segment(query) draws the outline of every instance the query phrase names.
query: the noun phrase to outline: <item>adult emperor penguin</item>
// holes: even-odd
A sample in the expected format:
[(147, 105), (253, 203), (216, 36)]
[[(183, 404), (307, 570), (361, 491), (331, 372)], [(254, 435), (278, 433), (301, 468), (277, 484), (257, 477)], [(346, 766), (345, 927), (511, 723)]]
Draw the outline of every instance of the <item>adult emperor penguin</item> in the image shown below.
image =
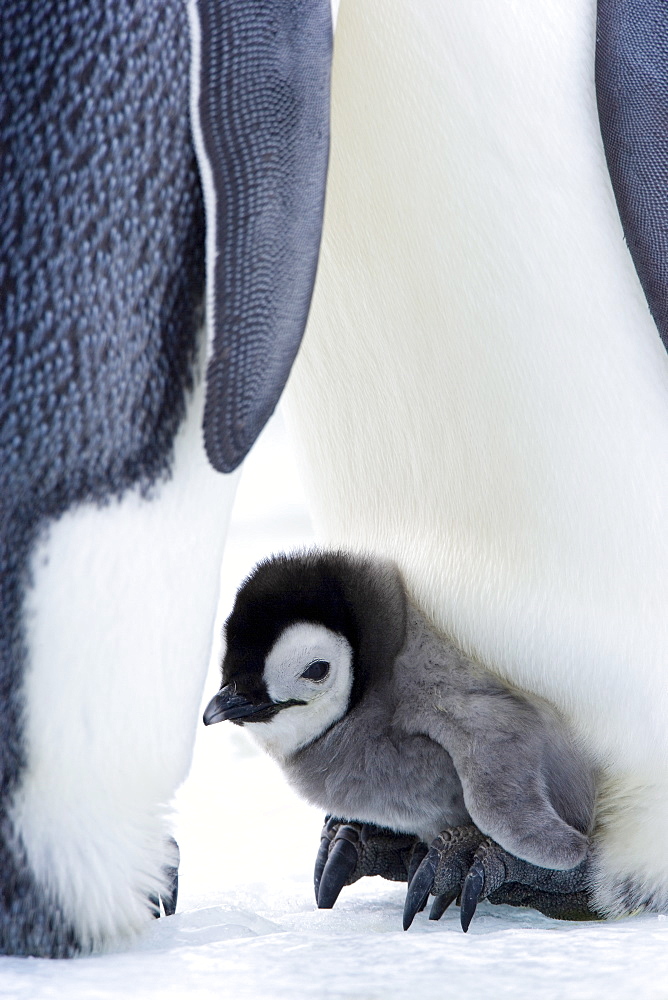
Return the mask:
[[(0, 11), (0, 131), (2, 138), (0, 480), (0, 952), (60, 956), (107, 944), (145, 925), (161, 893), (171, 910), (168, 873), (175, 861), (167, 820), (169, 802), (189, 763), (215, 608), (221, 552), (234, 483), (230, 477), (275, 406), (301, 337), (313, 283), (320, 233), (327, 156), (331, 12), (328, 0), (262, 0), (251, 5), (242, 0), (118, 0), (105, 4), (7, 1)], [(200, 345), (206, 274), (206, 343)]]
[(666, 136), (668, 99), (668, 7), (658, 0), (554, 0), (548, 2), (343, 0), (337, 25), (333, 74), (332, 151), (321, 261), (310, 324), (286, 397), (322, 542), (387, 555), (398, 563), (413, 598), (433, 622), (499, 676), (554, 703), (567, 717), (603, 776), (594, 835), (591, 905), (604, 916), (668, 906), (668, 857), (658, 846), (668, 827), (668, 518), (668, 361), (661, 339), (667, 332)]

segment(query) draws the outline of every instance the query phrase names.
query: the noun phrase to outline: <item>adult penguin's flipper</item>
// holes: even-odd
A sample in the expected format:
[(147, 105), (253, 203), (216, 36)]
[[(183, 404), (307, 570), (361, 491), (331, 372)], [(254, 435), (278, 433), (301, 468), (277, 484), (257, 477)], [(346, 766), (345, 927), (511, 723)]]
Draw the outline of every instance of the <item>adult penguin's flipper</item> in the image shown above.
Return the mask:
[(596, 86), (600, 124), (609, 171), (627, 243), (653, 316), (664, 344), (668, 349), (668, 4), (663, 0), (598, 0), (596, 52)]
[(320, 241), (329, 140), (329, 86), (332, 37), (331, 0), (189, 0), (192, 41), (192, 108), (194, 136), (204, 189), (207, 220), (207, 312), (211, 338), (203, 435), (209, 460), (218, 471), (230, 472), (242, 461), (278, 402), (303, 334), (312, 293)]

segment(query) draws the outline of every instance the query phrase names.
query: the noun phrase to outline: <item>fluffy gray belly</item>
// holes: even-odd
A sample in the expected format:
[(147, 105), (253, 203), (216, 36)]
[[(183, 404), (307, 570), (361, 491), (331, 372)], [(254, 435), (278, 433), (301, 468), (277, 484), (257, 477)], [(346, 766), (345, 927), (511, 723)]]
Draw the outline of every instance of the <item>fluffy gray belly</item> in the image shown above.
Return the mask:
[(416, 834), (427, 843), (447, 826), (471, 822), (465, 806), (461, 784), (450, 756), (441, 746), (425, 736), (389, 732), (377, 737), (359, 734), (344, 725), (337, 725), (322, 739), (299, 751), (286, 765), (286, 773), (291, 783), (301, 795), (330, 814), (343, 819), (368, 822), (400, 832)]

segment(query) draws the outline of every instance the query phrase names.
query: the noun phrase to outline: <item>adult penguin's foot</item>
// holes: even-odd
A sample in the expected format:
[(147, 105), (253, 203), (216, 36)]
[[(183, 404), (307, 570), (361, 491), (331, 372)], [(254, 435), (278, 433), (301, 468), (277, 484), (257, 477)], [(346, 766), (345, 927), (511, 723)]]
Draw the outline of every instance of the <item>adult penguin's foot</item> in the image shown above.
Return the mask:
[(408, 929), (418, 911), (423, 908), (430, 893), (436, 897), (429, 918), (438, 920), (453, 900), (459, 897), (462, 929), (467, 932), (479, 901), (487, 898), (491, 903), (531, 907), (550, 917), (574, 920), (601, 919), (589, 902), (588, 857), (576, 867), (565, 871), (542, 868), (516, 858), (481, 833), (474, 825), (444, 830), (433, 842), (409, 884), (404, 912), (404, 929)]
[(164, 893), (161, 895), (161, 899), (165, 916), (173, 915), (176, 910), (178, 895), (178, 874), (180, 859), (180, 851), (177, 843), (175, 839), (170, 836), (169, 840), (173, 855), (170, 864), (165, 866), (166, 884)]
[(368, 824), (344, 821), (327, 816), (321, 835), (321, 843), (316, 860), (314, 875), (314, 888), (318, 907), (322, 909), (333, 908), (343, 886), (352, 884), (361, 877), (378, 875), (393, 881), (409, 882), (427, 852), (427, 845), (414, 836), (401, 834)]
[(175, 838), (169, 837), (168, 841), (172, 856), (169, 863), (164, 866), (165, 880), (164, 891), (158, 896), (153, 894), (149, 896), (149, 907), (154, 917), (158, 919), (161, 915), (160, 902), (165, 916), (173, 915), (176, 909), (178, 894), (178, 872), (180, 860), (180, 851)]

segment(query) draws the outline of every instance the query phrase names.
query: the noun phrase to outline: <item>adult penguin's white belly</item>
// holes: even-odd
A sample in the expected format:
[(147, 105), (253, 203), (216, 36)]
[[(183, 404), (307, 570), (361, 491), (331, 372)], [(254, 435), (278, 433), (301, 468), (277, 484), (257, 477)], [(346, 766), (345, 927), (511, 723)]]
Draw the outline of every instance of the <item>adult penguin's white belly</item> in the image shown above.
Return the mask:
[(301, 446), (316, 518), (326, 542), (386, 553), (397, 559), (418, 601), (440, 626), (510, 681), (550, 699), (571, 717), (604, 774), (596, 837), (599, 860), (598, 906), (610, 914), (647, 903), (668, 905), (668, 861), (654, 846), (668, 824), (668, 633), (668, 362), (624, 240), (603, 152), (594, 91), (595, 1), (585, 0), (546, 3), (370, 0), (341, 5), (335, 47), (331, 162), (324, 241), (309, 330), (290, 383), (287, 406)]
[(186, 777), (191, 759), (199, 701), (210, 650), (224, 539), (237, 478), (217, 475), (206, 458), (201, 433), (204, 385), (197, 388), (175, 442), (170, 479), (155, 486), (150, 497), (134, 491), (103, 506), (88, 503), (72, 510), (46, 528), (31, 560), (31, 584), (25, 601), (26, 641), (30, 659), (22, 693), (27, 710), (23, 736), (27, 762), (10, 815), (38, 884), (48, 886), (80, 941), (99, 944), (140, 929), (147, 920), (145, 893), (162, 884), (161, 867), (170, 853), (164, 842), (173, 792)]

